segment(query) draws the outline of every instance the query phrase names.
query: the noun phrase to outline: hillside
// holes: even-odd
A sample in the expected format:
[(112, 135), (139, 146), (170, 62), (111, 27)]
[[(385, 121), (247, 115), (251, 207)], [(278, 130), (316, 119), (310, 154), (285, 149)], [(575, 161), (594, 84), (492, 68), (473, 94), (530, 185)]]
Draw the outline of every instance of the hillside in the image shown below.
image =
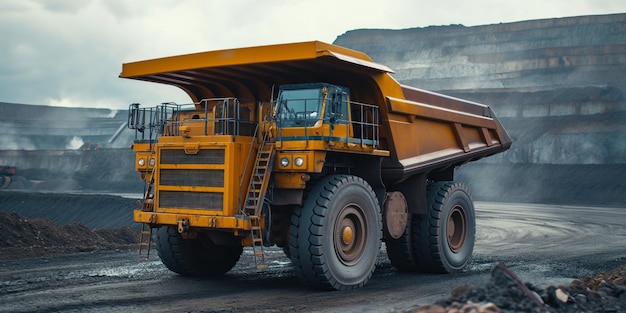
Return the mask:
[(394, 78), (404, 84), (490, 105), (514, 140), (511, 150), (461, 167), (456, 178), (470, 184), (476, 198), (487, 200), (534, 202), (568, 202), (594, 204), (625, 203), (623, 176), (626, 162), (626, 33), (626, 14), (614, 14), (528, 21), (471, 27), (456, 25), (396, 30), (361, 29), (349, 31), (336, 39), (335, 44), (365, 52), (377, 62), (387, 65), (395, 70)]
[(86, 108), (76, 108), (18, 104), (0, 102), (0, 150), (69, 150), (99, 147), (116, 148), (128, 148), (132, 140), (133, 133), (126, 128), (127, 116), (127, 110), (117, 110)]

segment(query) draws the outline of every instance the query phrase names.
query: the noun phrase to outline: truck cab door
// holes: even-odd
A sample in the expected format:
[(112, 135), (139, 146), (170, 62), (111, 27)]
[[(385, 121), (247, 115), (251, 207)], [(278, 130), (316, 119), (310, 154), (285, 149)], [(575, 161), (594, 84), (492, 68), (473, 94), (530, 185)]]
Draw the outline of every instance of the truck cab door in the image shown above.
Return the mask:
[(327, 102), (326, 113), (332, 132), (332, 137), (346, 138), (352, 136), (350, 124), (349, 105), (349, 97), (347, 93), (339, 88), (335, 88), (330, 94), (330, 96)]

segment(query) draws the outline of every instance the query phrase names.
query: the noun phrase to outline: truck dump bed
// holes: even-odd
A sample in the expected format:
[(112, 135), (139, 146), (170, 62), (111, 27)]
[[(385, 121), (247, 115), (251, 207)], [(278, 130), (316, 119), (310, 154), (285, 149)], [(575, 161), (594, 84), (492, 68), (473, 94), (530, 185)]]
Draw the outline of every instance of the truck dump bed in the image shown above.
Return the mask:
[(392, 152), (395, 157), (383, 163), (383, 174), (388, 179), (403, 179), (416, 173), (435, 171), (442, 172), (464, 163), (507, 150), (513, 142), (497, 119), (493, 111), (488, 106), (402, 85), (404, 99), (386, 96), (389, 128), (394, 139)]
[(347, 87), (351, 90), (352, 101), (373, 104), (380, 108), (380, 140), (379, 149), (389, 151), (390, 157), (383, 160), (382, 177), (386, 183), (396, 183), (418, 173), (444, 172), (461, 164), (504, 151), (510, 147), (511, 139), (488, 106), (402, 85), (393, 78), (391, 69), (375, 62), (363, 53), (330, 44), (315, 41), (307, 42), (212, 51), (123, 64), (121, 77), (166, 84), (182, 88), (196, 104), (203, 99), (218, 97), (235, 97), (252, 101), (267, 101), (273, 98), (274, 85), (324, 82)]

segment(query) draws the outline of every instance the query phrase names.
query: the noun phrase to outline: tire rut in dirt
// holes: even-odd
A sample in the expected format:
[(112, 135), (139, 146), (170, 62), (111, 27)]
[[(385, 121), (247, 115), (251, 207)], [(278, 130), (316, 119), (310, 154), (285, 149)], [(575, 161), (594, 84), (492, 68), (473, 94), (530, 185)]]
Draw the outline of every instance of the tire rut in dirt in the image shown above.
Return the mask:
[(6, 189), (10, 185), (12, 180), (10, 176), (0, 176), (0, 189)]

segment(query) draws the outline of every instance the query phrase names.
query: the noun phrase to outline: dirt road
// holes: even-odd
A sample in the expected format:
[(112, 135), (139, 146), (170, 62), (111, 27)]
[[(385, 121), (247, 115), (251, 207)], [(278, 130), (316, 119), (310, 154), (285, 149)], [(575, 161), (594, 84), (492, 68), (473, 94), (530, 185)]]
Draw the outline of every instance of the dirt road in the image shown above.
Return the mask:
[(503, 262), (523, 280), (538, 286), (569, 284), (572, 279), (595, 273), (601, 270), (626, 265), (626, 209), (530, 205), (477, 202), (476, 206), (478, 232), (473, 262), (465, 273), (457, 275), (408, 274), (395, 272), (382, 249), (374, 276), (365, 288), (348, 292), (332, 292), (312, 290), (298, 283), (287, 259), (280, 250), (272, 249), (268, 252), (269, 269), (259, 274), (255, 272), (250, 251), (246, 250), (237, 266), (224, 277), (217, 280), (182, 277), (168, 271), (160, 262), (154, 252), (149, 260), (139, 260), (136, 251), (99, 252), (77, 254), (46, 258), (0, 261), (0, 312), (51, 312), (140, 311), (163, 312), (198, 311), (209, 312), (394, 312), (403, 311), (447, 297), (453, 287), (464, 284), (473, 285), (484, 284), (489, 278), (489, 271), (496, 262)]

